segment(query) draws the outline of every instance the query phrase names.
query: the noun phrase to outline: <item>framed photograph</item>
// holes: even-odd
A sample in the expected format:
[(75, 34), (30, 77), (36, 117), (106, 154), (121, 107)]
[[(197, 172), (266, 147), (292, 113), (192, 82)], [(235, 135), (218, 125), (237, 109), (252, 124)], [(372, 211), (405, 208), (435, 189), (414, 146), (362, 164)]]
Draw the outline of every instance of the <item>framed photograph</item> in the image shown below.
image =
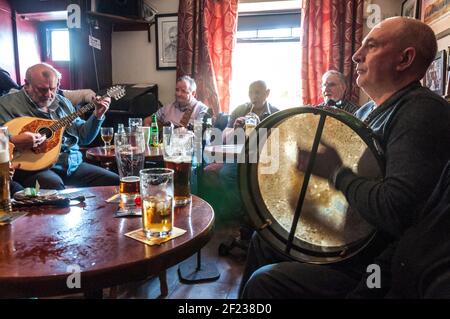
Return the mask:
[(446, 63), (446, 50), (442, 50), (437, 53), (437, 55), (435, 59), (430, 66), (425, 75), (425, 85), (431, 90), (439, 95), (444, 96), (446, 87), (445, 86), (445, 80), (447, 64)]
[(178, 18), (177, 14), (161, 14), (156, 16), (156, 48), (157, 68), (158, 70), (169, 69), (176, 69), (177, 46), (178, 32)]
[(419, 18), (419, 0), (405, 0), (404, 2), (403, 0), (401, 11), (401, 16), (415, 18)]
[(446, 91), (446, 97), (449, 98), (450, 98), (450, 45), (447, 50), (447, 74)]
[(439, 20), (443, 19), (445, 17), (450, 16), (450, 2), (441, 0), (422, 0), (421, 11), (421, 20), (428, 24), (433, 24)]

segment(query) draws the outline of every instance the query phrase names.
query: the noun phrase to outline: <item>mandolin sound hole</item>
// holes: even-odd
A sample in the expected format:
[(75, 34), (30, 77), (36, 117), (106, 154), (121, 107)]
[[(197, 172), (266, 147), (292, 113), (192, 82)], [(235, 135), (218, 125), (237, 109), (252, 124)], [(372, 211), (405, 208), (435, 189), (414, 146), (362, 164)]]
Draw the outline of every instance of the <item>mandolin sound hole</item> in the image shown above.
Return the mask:
[(45, 135), (47, 139), (50, 139), (52, 136), (53, 135), (51, 129), (47, 127), (43, 127), (38, 129), (38, 133), (42, 134), (40, 135)]

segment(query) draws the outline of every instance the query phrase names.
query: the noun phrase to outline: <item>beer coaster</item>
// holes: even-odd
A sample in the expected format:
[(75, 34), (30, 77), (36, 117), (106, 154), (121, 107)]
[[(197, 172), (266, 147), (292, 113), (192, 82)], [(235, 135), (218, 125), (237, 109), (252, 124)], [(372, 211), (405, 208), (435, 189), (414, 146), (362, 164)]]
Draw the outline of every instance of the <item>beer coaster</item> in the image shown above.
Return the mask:
[(187, 232), (185, 230), (175, 227), (173, 227), (172, 231), (170, 236), (164, 237), (147, 238), (142, 228), (135, 230), (125, 234), (128, 237), (144, 243), (151, 246), (154, 245), (159, 245), (170, 240), (180, 236)]
[(6, 215), (1, 216), (0, 219), (0, 226), (11, 224), (14, 221), (18, 219), (23, 216), (24, 216), (29, 212), (23, 211), (14, 211)]
[(120, 203), (120, 194), (116, 194), (114, 195), (109, 198), (105, 200), (108, 203)]
[(114, 217), (118, 217), (137, 216), (142, 216), (142, 211), (141, 207), (133, 206), (129, 206), (123, 207), (119, 206), (118, 210), (115, 212)]

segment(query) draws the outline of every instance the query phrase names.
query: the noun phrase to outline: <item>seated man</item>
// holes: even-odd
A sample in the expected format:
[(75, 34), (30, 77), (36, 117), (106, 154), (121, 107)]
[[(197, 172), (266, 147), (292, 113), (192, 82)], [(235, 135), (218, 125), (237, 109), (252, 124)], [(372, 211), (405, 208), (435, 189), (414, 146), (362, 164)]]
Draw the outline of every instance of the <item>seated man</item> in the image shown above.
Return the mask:
[[(208, 110), (207, 106), (195, 98), (196, 92), (196, 83), (190, 76), (180, 76), (176, 82), (175, 101), (159, 109), (156, 114), (159, 125), (173, 125), (176, 127), (188, 127), (189, 124), (193, 126), (194, 120), (201, 120)], [(152, 121), (152, 115), (144, 119), (144, 126), (150, 126)]]
[[(383, 150), (385, 161), (385, 169), (381, 180), (375, 180), (358, 175), (343, 165), (340, 156), (332, 147), (324, 146), (322, 151), (316, 154), (313, 174), (329, 180), (331, 185), (344, 194), (350, 206), (377, 230), (377, 235), (370, 245), (358, 254), (347, 260), (329, 265), (318, 265), (295, 262), (269, 247), (257, 234), (253, 237), (241, 285), (241, 296), (245, 298), (335, 298), (350, 297), (354, 298), (385, 297), (396, 278), (389, 280), (389, 272), (395, 247), (404, 237), (406, 230), (420, 221), (420, 213), (438, 180), (445, 165), (450, 159), (450, 110), (449, 103), (420, 84), (421, 79), (434, 59), (437, 49), (436, 37), (432, 29), (421, 21), (402, 17), (395, 17), (384, 20), (373, 28), (365, 38), (360, 49), (353, 56), (358, 75), (357, 83), (372, 100), (357, 111), (354, 115), (367, 123), (378, 139)], [(366, 279), (368, 266), (376, 263), (381, 269), (381, 284), (379, 288), (369, 289)], [(299, 155), (299, 170), (304, 171), (310, 154), (302, 149)], [(401, 269), (401, 260), (397, 259), (397, 271), (414, 276), (406, 269)], [(422, 247), (434, 247), (438, 241), (430, 241)]]
[[(89, 119), (85, 121), (77, 117), (72, 124), (65, 129), (62, 142), (61, 152), (57, 162), (49, 169), (33, 172), (17, 169), (13, 179), (26, 187), (34, 187), (37, 179), (42, 188), (55, 189), (63, 189), (66, 182), (79, 187), (88, 186), (119, 185), (119, 175), (99, 167), (83, 162), (81, 153), (78, 144), (88, 145), (95, 138), (99, 131), (110, 102), (110, 98), (101, 100), (95, 100), (95, 110)], [(56, 94), (61, 74), (50, 65), (42, 63), (30, 67), (26, 73), (25, 86), (19, 91), (0, 97), (0, 121), (1, 125), (17, 117), (28, 116), (49, 119), (60, 119), (74, 112), (74, 108), (68, 99)], [(37, 133), (26, 132), (10, 138), (16, 149), (32, 149), (45, 142), (45, 137)]]
[[(206, 196), (207, 199), (211, 200), (219, 218), (231, 218), (242, 217), (243, 213), (243, 206), (239, 192), (239, 187), (237, 179), (237, 163), (213, 163), (205, 167), (204, 181)], [(270, 91), (264, 81), (258, 80), (250, 84), (249, 89), (249, 94), (250, 102), (238, 106), (231, 114), (227, 127), (223, 133), (223, 139), (224, 143), (233, 143), (232, 139), (237, 129), (241, 129), (244, 135), (243, 128), (245, 124), (245, 116), (250, 112), (256, 114), (261, 121), (278, 110), (267, 101)]]
[(360, 108), (348, 100), (345, 99), (345, 95), (347, 88), (346, 80), (344, 74), (334, 70), (330, 70), (323, 74), (322, 79), (322, 94), (324, 98), (324, 103), (319, 106), (326, 106), (335, 107), (346, 111), (353, 114)]
[(270, 89), (267, 88), (267, 84), (263, 80), (259, 80), (250, 84), (249, 89), (249, 95), (250, 101), (237, 107), (232, 113), (229, 120), (227, 127), (223, 133), (223, 140), (224, 142), (228, 141), (229, 137), (233, 135), (235, 129), (240, 128), (244, 128), (245, 124), (245, 116), (249, 113), (253, 113), (258, 116), (260, 121), (264, 119), (273, 113), (279, 110), (266, 101), (270, 93)]

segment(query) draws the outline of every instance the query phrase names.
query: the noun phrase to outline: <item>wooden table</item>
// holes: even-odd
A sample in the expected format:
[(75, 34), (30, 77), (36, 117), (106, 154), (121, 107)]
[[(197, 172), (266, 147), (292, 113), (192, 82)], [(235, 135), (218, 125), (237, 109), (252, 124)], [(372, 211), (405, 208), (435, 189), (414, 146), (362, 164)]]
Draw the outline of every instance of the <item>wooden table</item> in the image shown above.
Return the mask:
[[(143, 280), (156, 274), (165, 281), (165, 270), (187, 258), (203, 247), (211, 239), (214, 220), (214, 211), (208, 203), (193, 195), (191, 205), (175, 208), (174, 225), (187, 231), (185, 234), (160, 245), (149, 246), (123, 235), (141, 227), (141, 217), (114, 218), (113, 214), (117, 208), (117, 204), (106, 203), (105, 200), (117, 192), (116, 186), (75, 189), (96, 195), (96, 198), (88, 198), (84, 204), (67, 208), (43, 207), (29, 208), (29, 214), (16, 220), (10, 225), (0, 227), (0, 298), (10, 297), (48, 296), (83, 292), (87, 296), (100, 297), (103, 288), (111, 287), (129, 282)], [(79, 267), (81, 274), (81, 288), (69, 289), (66, 282), (74, 267)], [(167, 294), (165, 282), (161, 282), (162, 295)]]
[[(109, 148), (99, 147), (95, 147), (89, 148), (86, 152), (86, 159), (91, 162), (98, 163), (103, 167), (108, 168), (106, 169), (111, 169), (116, 162), (115, 154), (115, 150), (113, 146)], [(145, 161), (163, 162), (163, 151), (161, 146), (157, 147), (151, 147), (147, 146), (145, 153)]]

